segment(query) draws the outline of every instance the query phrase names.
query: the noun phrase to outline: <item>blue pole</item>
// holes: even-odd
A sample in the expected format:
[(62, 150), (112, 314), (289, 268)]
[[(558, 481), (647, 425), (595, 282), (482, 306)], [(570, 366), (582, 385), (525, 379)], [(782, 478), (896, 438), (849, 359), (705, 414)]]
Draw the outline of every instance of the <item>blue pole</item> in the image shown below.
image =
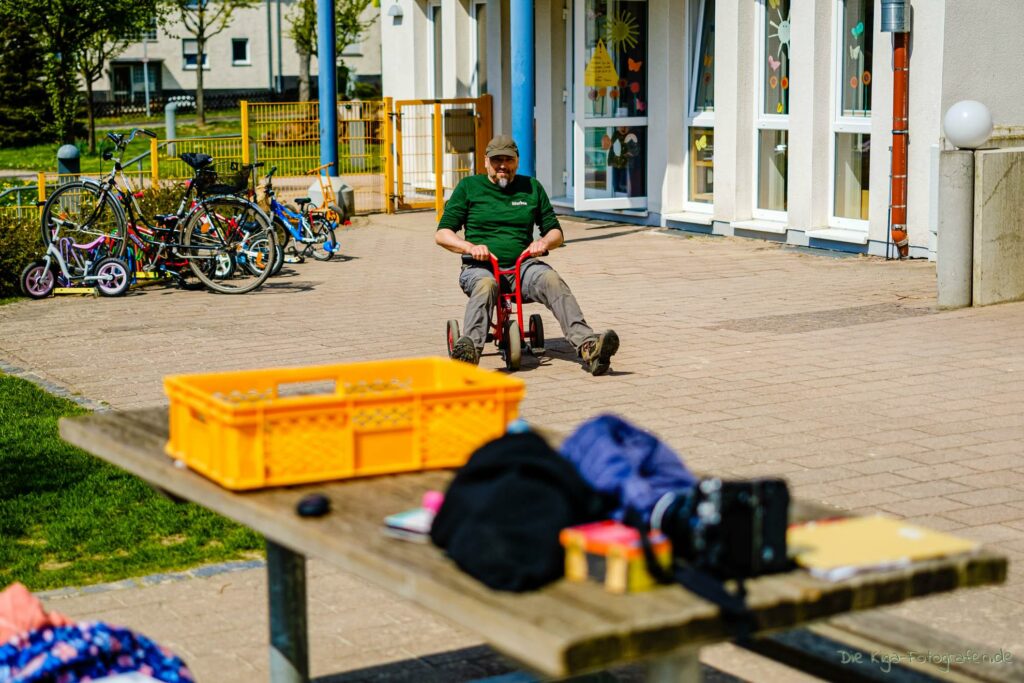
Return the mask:
[(519, 172), (524, 175), (535, 176), (535, 154), (534, 109), (535, 105), (534, 44), (534, 0), (511, 0), (510, 16), (511, 70), (511, 109), (512, 137), (516, 140), (519, 150)]
[(334, 0), (317, 0), (318, 61), (319, 79), (320, 157), (321, 164), (334, 163), (326, 174), (336, 176), (338, 172), (337, 114), (336, 109), (337, 96), (336, 73), (335, 7)]

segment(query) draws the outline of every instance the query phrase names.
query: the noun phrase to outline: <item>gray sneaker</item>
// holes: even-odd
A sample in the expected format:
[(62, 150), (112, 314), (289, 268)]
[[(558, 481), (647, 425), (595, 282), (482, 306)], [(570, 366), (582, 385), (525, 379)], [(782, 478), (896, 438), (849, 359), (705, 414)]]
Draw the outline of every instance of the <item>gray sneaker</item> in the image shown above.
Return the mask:
[(461, 336), (453, 345), (451, 354), (451, 358), (475, 365), (479, 364), (480, 353), (472, 339), (466, 336)]
[(619, 338), (613, 330), (608, 330), (595, 337), (584, 341), (580, 348), (580, 356), (583, 361), (583, 368), (595, 376), (606, 374), (610, 368), (610, 359), (617, 351), (619, 347)]

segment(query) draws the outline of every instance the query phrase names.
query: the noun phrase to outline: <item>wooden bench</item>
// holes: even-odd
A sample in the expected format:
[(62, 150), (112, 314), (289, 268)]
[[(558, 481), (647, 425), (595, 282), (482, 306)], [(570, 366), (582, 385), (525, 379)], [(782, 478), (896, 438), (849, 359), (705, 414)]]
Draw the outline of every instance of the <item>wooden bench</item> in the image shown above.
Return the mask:
[[(475, 633), (531, 671), (550, 677), (574, 676), (633, 661), (648, 660), (651, 681), (697, 680), (699, 647), (732, 639), (736, 635), (715, 606), (676, 586), (625, 596), (612, 596), (596, 584), (561, 581), (529, 594), (494, 592), (458, 570), (436, 547), (388, 539), (381, 531), (383, 517), (417, 502), (425, 489), (445, 489), (452, 473), (439, 471), (240, 493), (231, 492), (188, 470), (176, 467), (163, 451), (168, 432), (165, 408), (62, 418), (59, 433), (66, 440), (176, 496), (197, 503), (248, 526), (266, 537), (269, 590), (271, 679), (276, 683), (308, 681), (305, 556), (316, 556), (430, 610)], [(916, 563), (904, 569), (866, 574), (839, 582), (824, 582), (800, 571), (754, 579), (747, 585), (758, 634), (784, 630), (849, 612), (902, 602), (910, 598), (1005, 581), (1007, 559), (984, 550), (974, 555)], [(295, 515), (297, 502), (312, 490), (328, 496), (333, 513), (317, 520)], [(795, 522), (835, 515), (834, 511), (795, 501), (790, 514)]]

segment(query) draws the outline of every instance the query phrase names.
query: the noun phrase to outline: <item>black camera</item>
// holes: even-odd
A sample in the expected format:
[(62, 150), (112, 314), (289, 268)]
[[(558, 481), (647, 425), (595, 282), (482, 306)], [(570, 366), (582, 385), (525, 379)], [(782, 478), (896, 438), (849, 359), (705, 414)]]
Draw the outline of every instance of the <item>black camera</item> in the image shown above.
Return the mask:
[(790, 496), (785, 481), (771, 478), (737, 481), (706, 478), (690, 489), (664, 494), (651, 512), (651, 528), (659, 531), (671, 541), (673, 555), (694, 567), (721, 579), (740, 579), (787, 570), (790, 565), (787, 556), (786, 536)]

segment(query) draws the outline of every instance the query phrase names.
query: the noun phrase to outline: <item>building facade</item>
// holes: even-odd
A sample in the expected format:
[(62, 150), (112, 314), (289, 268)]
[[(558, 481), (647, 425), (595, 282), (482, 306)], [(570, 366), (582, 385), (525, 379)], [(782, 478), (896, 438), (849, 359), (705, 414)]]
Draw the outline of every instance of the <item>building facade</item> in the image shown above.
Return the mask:
[[(268, 0), (263, 4), (236, 10), (229, 25), (206, 43), (203, 60), (204, 92), (212, 94), (263, 91), (290, 92), (297, 88), (300, 60), (293, 41), (289, 38), (290, 16), (295, 10), (295, 0)], [(103, 78), (93, 86), (98, 98), (126, 102), (144, 103), (148, 86), (150, 95), (193, 94), (196, 87), (197, 53), (196, 42), (179, 23), (173, 21), (166, 26), (153, 27), (141, 41), (132, 45), (111, 61)], [(370, 4), (362, 15), (365, 21), (374, 21), (358, 42), (348, 46), (339, 58), (349, 70), (349, 85), (362, 81), (379, 85), (381, 80), (380, 9)], [(314, 82), (318, 72), (317, 57), (310, 59), (310, 75)], [(148, 69), (148, 84), (145, 75)]]
[[(885, 255), (889, 248), (890, 175), (893, 120), (893, 34), (881, 32), (881, 0), (534, 0), (536, 174), (562, 210), (717, 234), (758, 237), (795, 244)], [(991, 145), (1021, 144), (1024, 100), (1019, 89), (1024, 55), (1012, 47), (1024, 28), (1024, 13), (1018, 0), (914, 0), (911, 4), (907, 225), (910, 257), (935, 256), (937, 150), (948, 148), (942, 128), (943, 113), (958, 100), (975, 99), (987, 104), (997, 125)], [(383, 94), (400, 99), (473, 96), (486, 92), (495, 97), (494, 131), (510, 133), (510, 104), (516, 91), (509, 70), (509, 0), (382, 0)]]

